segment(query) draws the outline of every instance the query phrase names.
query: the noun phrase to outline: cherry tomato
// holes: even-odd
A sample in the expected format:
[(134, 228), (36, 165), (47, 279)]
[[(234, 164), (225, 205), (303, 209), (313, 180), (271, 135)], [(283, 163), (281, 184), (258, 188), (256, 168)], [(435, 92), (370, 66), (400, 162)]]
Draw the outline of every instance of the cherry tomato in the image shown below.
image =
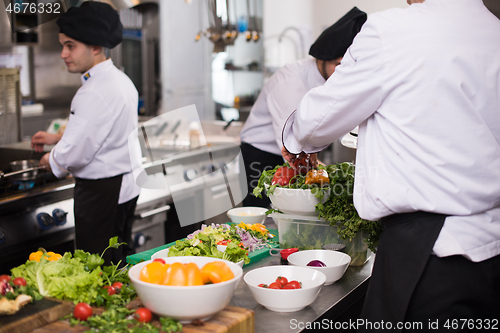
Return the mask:
[(12, 279), (11, 278), (9, 275), (0, 275), (0, 282), (8, 282)]
[(268, 288), (268, 285), (263, 283), (262, 283), (258, 285), (259, 287)]
[(15, 286), (26, 286), (27, 284), (26, 280), (22, 277), (17, 277), (13, 279), (13, 282)]
[(74, 309), (73, 314), (74, 317), (79, 320), (86, 321), (93, 313), (93, 311), (90, 305), (82, 302), (82, 303), (77, 304)]
[(167, 263), (163, 260), (165, 259), (157, 258), (152, 261), (154, 262), (159, 262), (163, 264), (165, 264)]
[(284, 289), (301, 289), (301, 284), (297, 281), (293, 280), (295, 281), (291, 281), (282, 288)]
[(151, 321), (152, 317), (152, 314), (150, 310), (146, 308), (138, 308), (133, 316), (140, 322), (146, 323)]
[(270, 284), (268, 288), (271, 289), (281, 289), (281, 287), (279, 283), (275, 282), (274, 282)]
[(119, 282), (114, 282), (112, 285), (113, 288), (115, 288), (115, 290), (120, 289), (123, 287), (123, 283)]
[(112, 295), (116, 294), (116, 289), (112, 286), (104, 286), (103, 289), (107, 289), (108, 295)]
[(287, 283), (288, 285), (288, 281), (286, 277), (278, 276), (278, 279), (277, 277), (276, 281), (281, 287), (282, 289)]

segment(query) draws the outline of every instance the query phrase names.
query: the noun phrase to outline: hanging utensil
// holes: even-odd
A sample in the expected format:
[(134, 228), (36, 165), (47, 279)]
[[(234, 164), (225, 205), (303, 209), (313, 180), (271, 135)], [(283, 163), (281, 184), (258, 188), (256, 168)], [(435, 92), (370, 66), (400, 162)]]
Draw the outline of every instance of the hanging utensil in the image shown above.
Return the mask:
[(200, 3), (198, 3), (198, 13), (199, 27), (199, 31), (195, 37), (195, 41), (199, 41), (204, 33), (203, 30), (203, 12), (202, 14), (203, 9), (203, 5)]
[(245, 37), (246, 37), (247, 42), (251, 40), (252, 40), (252, 30), (253, 24), (250, 9), (250, 1), (252, 0), (246, 0), (247, 10), (248, 20), (248, 24), (246, 33)]
[(257, 0), (254, 0), (254, 15), (253, 17), (254, 21), (253, 25), (254, 29), (252, 32), (252, 38), (254, 42), (257, 42), (259, 40), (260, 36), (259, 30), (260, 32), (258, 21), (258, 17)]

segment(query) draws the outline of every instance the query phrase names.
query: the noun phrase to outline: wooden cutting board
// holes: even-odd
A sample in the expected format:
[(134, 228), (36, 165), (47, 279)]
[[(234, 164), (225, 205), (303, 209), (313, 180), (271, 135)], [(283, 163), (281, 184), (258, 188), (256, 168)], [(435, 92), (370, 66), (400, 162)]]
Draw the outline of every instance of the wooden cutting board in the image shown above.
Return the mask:
[(35, 329), (49, 324), (71, 313), (74, 305), (72, 302), (67, 302), (59, 300), (44, 298), (44, 299), (26, 305), (16, 313), (12, 315), (4, 315), (0, 316), (0, 333), (20, 333), (31, 332)]
[[(198, 325), (190, 324), (184, 324), (182, 332), (185, 333), (255, 333), (255, 319), (253, 310), (231, 306), (227, 306), (208, 321), (202, 322)], [(35, 330), (32, 333), (82, 333), (88, 330), (88, 327), (80, 325), (71, 327), (68, 320), (54, 322)], [(131, 302), (127, 307), (133, 309), (141, 307), (142, 303), (138, 299)], [(99, 314), (103, 312), (103, 309), (94, 309), (94, 313)], [(153, 324), (158, 321), (158, 317), (154, 316), (152, 322)]]

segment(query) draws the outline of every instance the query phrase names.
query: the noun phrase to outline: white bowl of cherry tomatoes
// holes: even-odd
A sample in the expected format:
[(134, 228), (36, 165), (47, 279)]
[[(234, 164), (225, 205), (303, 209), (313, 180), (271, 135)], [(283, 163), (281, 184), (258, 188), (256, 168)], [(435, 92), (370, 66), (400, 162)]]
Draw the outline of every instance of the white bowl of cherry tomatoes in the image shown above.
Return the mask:
[(318, 295), (326, 280), (325, 274), (311, 268), (305, 267), (281, 265), (263, 267), (252, 270), (245, 274), (244, 279), (256, 301), (269, 310), (277, 312), (294, 312), (302, 309), (314, 302)]

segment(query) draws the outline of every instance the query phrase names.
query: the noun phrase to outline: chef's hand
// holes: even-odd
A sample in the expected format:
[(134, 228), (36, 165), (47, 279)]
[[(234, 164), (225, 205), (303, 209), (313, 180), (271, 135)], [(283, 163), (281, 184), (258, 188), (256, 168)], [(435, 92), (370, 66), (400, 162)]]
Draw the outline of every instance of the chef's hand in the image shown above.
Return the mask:
[(49, 159), (50, 153), (47, 153), (43, 155), (39, 162), (39, 166), (45, 166), (46, 168), (46, 170), (51, 171), (50, 163)]
[(284, 146), (281, 148), (281, 152), (283, 157), (289, 164), (294, 160), (296, 155), (295, 154), (291, 154)]
[[(285, 160), (290, 164), (294, 162), (296, 158), (297, 155), (291, 153), (283, 146), (281, 150), (282, 155)], [(310, 165), (315, 168), (316, 168), (318, 164), (317, 153), (312, 153), (309, 158), (310, 160)], [(320, 162), (320, 164), (324, 164), (322, 163)]]
[(45, 144), (50, 145), (55, 144), (61, 139), (62, 135), (63, 134), (51, 134), (44, 131), (40, 131), (33, 135), (33, 136), (31, 140), (31, 147), (37, 152), (43, 152), (43, 147)]

